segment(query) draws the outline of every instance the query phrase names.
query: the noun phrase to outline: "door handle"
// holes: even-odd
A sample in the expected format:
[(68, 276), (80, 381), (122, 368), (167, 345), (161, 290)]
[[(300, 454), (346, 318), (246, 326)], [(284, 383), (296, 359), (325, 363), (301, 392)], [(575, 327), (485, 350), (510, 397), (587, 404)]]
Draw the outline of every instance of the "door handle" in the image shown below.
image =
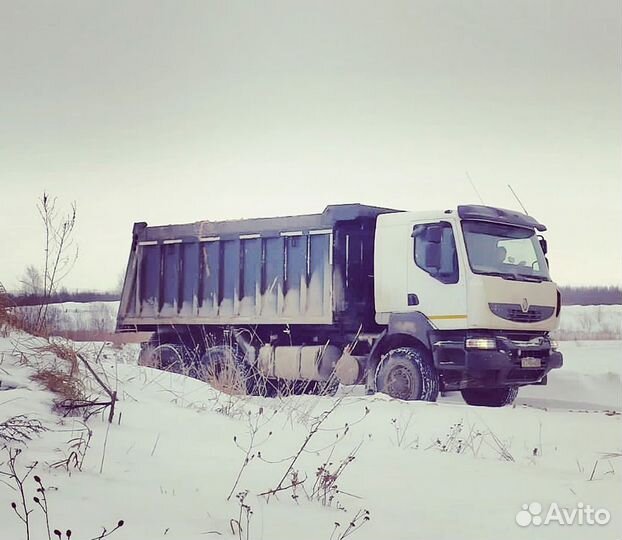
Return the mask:
[(417, 295), (413, 293), (408, 293), (407, 296), (407, 302), (408, 306), (414, 306), (419, 304), (419, 300)]

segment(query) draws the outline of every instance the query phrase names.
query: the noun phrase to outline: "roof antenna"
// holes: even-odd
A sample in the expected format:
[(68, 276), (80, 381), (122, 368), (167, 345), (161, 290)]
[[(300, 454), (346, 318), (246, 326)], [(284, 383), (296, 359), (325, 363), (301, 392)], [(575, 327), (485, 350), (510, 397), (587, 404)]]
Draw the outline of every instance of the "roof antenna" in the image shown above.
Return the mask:
[(519, 204), (526, 215), (530, 215), (529, 214), (525, 207), (522, 203), (520, 199), (510, 184), (506, 184)]
[(477, 195), (479, 199), (482, 204), (485, 204), (484, 201), (476, 187), (468, 171), (466, 171), (466, 175), (473, 189)]

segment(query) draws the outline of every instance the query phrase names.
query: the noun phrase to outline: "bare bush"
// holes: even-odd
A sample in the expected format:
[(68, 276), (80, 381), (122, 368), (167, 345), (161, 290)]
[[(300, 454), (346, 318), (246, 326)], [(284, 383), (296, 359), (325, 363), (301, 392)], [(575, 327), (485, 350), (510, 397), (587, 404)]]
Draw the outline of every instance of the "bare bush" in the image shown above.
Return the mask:
[(352, 518), (345, 529), (338, 535), (339, 527), (342, 525), (338, 522), (335, 522), (335, 526), (330, 538), (330, 540), (343, 540), (353, 534), (371, 519), (369, 510), (364, 509), (360, 509)]
[(315, 419), (308, 433), (297, 452), (293, 455), (285, 472), (275, 487), (271, 489), (267, 490), (260, 494), (266, 496), (267, 500), (273, 495), (277, 494), (278, 492), (293, 488), (294, 484), (293, 483), (287, 484), (288, 479), (297, 462), (311, 441), (318, 432), (324, 423), (331, 415), (341, 403), (341, 399), (337, 399), (331, 408), (321, 413), (319, 417)]
[(23, 277), (20, 281), (21, 285), (21, 291), (23, 295), (41, 295), (43, 290), (43, 281), (41, 273), (36, 267), (37, 266), (31, 264), (25, 268)]
[[(70, 540), (72, 536), (71, 528), (56, 529), (52, 530), (50, 523), (52, 518), (47, 495), (47, 490), (40, 476), (36, 475), (32, 476), (35, 495), (31, 497), (26, 483), (39, 463), (35, 462), (24, 468), (23, 472), (19, 470), (18, 458), (21, 453), (20, 449), (7, 448), (8, 457), (7, 464), (8, 470), (0, 470), (0, 474), (13, 483), (19, 496), (19, 502), (12, 502), (11, 507), (19, 520), (24, 524), (24, 534), (26, 540), (31, 540), (33, 531), (31, 518), (31, 514), (38, 508), (43, 515), (45, 529), (48, 540), (52, 539), (52, 534), (59, 539), (65, 538)], [(108, 530), (104, 527), (102, 532), (96, 536), (90, 540), (103, 540), (125, 525), (124, 520), (119, 520), (113, 528)]]
[(72, 269), (77, 259), (78, 249), (73, 237), (76, 224), (76, 206), (75, 202), (70, 205), (70, 209), (65, 213), (58, 210), (56, 198), (44, 192), (37, 203), (37, 209), (43, 225), (44, 233), (44, 246), (43, 271), (39, 271), (33, 264), (27, 267), (22, 282), (23, 294), (39, 297), (38, 305), (32, 310), (27, 310), (15, 315), (14, 326), (35, 335), (49, 335), (52, 312), (49, 306), (51, 299), (57, 292), (59, 285)]
[(237, 519), (234, 518), (230, 519), (230, 526), (232, 534), (237, 536), (239, 540), (250, 540), (250, 525), (253, 512), (251, 507), (245, 500), (249, 490), (244, 491), (240, 492), (236, 495), (239, 505), (239, 514)]
[[(28, 341), (16, 343), (16, 352), (19, 352), (22, 362), (33, 368), (35, 372), (31, 378), (52, 392), (56, 395), (55, 404), (56, 409), (66, 415), (79, 412), (85, 420), (109, 407), (109, 422), (111, 422), (115, 412), (115, 405), (117, 400), (116, 391), (112, 390), (93, 368), (90, 362), (81, 354), (74, 349), (70, 342), (63, 342), (56, 340), (34, 338)], [(101, 400), (101, 392), (88, 394), (85, 382), (90, 376), (95, 381), (99, 388), (109, 399)], [(95, 359), (95, 364), (99, 360), (103, 347), (102, 345)], [(81, 373), (80, 365), (86, 369), (87, 374)]]
[(433, 448), (443, 453), (451, 453), (460, 454), (471, 453), (474, 457), (478, 457), (483, 446), (485, 446), (493, 450), (502, 461), (514, 462), (516, 460), (510, 450), (510, 443), (501, 439), (495, 432), (488, 428), (486, 430), (480, 429), (474, 425), (465, 425), (463, 418), (450, 426), (447, 433), (444, 437), (438, 438), (425, 449)]
[(17, 467), (17, 459), (21, 452), (21, 449), (7, 448), (8, 458), (7, 465), (9, 471), (4, 471), (0, 470), (0, 474), (6, 477), (15, 484), (16, 490), (20, 498), (19, 504), (16, 502), (11, 502), (11, 507), (16, 515), (24, 524), (26, 540), (30, 540), (31, 536), (31, 528), (30, 515), (33, 510), (30, 506), (27, 497), (25, 485), (26, 480), (30, 476), (37, 464), (37, 461), (26, 468), (25, 472), (19, 473)]
[(335, 463), (332, 462), (333, 447), (327, 459), (318, 468), (316, 472), (316, 479), (313, 486), (310, 498), (318, 501), (324, 506), (331, 506), (335, 500), (336, 495), (340, 493), (338, 482), (341, 476), (346, 469), (355, 459), (356, 454), (361, 445), (359, 444), (356, 448), (349, 453), (345, 458)]
[(265, 420), (263, 418), (263, 408), (260, 408), (255, 418), (249, 411), (247, 415), (249, 434), (249, 439), (247, 443), (244, 447), (239, 444), (236, 435), (233, 439), (234, 444), (244, 453), (244, 459), (238, 473), (233, 485), (227, 498), (228, 501), (235, 491), (246, 467), (259, 455), (256, 448), (267, 441), (273, 435), (271, 430), (262, 441), (257, 441), (256, 438), (261, 429), (269, 422), (269, 418)]
[(90, 447), (90, 443), (94, 432), (85, 424), (83, 424), (84, 430), (81, 432), (79, 437), (74, 437), (68, 441), (68, 446), (69, 450), (66, 457), (50, 465), (51, 468), (64, 468), (69, 474), (72, 468), (82, 471), (83, 464), (87, 452)]
[(55, 402), (57, 409), (66, 412), (68, 408), (77, 403), (83, 403), (88, 401), (84, 390), (84, 386), (80, 378), (75, 375), (67, 373), (57, 367), (39, 369), (32, 377), (33, 380), (39, 383), (47, 389), (58, 396)]
[(391, 421), (395, 434), (395, 444), (400, 448), (417, 449), (419, 446), (419, 438), (418, 434), (411, 438), (408, 436), (410, 427), (414, 414), (412, 411), (404, 423), (402, 419), (392, 418)]
[(2, 283), (0, 281), (0, 336), (6, 337), (8, 334), (12, 325), (13, 313), (13, 306), (10, 298)]
[(38, 419), (29, 418), (25, 415), (21, 414), (9, 418), (0, 423), (0, 439), (10, 443), (24, 443), (33, 439), (34, 436), (47, 430)]

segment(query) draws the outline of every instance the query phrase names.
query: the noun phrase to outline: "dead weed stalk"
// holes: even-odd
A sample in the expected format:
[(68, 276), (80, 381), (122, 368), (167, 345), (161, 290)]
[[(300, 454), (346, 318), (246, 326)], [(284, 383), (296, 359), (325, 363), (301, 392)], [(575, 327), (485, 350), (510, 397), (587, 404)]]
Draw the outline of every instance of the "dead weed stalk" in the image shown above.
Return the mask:
[(10, 443), (24, 443), (33, 439), (33, 437), (47, 430), (38, 419), (29, 418), (25, 415), (21, 414), (9, 418), (0, 423), (0, 439)]
[[(52, 534), (60, 540), (64, 538), (70, 540), (72, 536), (72, 530), (68, 528), (61, 530), (57, 528), (52, 530), (50, 525), (51, 517), (46, 489), (42, 480), (37, 474), (33, 475), (35, 495), (31, 497), (28, 493), (27, 481), (37, 466), (37, 461), (26, 467), (23, 472), (19, 472), (17, 462), (22, 449), (6, 448), (8, 455), (7, 470), (0, 470), (0, 475), (7, 477), (12, 484), (3, 482), (18, 493), (18, 502), (12, 501), (10, 505), (16, 515), (24, 525), (25, 540), (34, 539), (31, 515), (37, 507), (43, 514), (45, 530), (48, 540), (52, 540)], [(108, 530), (104, 527), (101, 533), (89, 540), (101, 540), (111, 535), (120, 528), (124, 526), (124, 520), (119, 520), (114, 528)]]

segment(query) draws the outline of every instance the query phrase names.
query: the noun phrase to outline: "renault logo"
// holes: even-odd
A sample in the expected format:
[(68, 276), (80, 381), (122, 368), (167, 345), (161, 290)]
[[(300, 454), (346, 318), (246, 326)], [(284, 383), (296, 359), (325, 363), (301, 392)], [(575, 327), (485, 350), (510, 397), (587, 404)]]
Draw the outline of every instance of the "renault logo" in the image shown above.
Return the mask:
[(529, 303), (527, 299), (528, 298), (524, 298), (521, 303), (521, 309), (523, 313), (527, 313), (529, 310)]

